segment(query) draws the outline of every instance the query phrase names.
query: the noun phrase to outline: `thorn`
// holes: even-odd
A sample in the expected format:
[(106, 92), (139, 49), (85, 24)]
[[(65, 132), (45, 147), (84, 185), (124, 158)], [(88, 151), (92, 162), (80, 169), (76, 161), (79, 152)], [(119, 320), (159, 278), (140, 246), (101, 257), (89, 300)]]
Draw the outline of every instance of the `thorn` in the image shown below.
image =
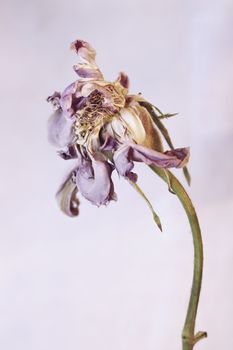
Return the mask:
[(194, 338), (194, 344), (195, 344), (199, 341), (204, 338), (207, 338), (207, 332), (206, 332), (201, 331), (197, 333)]
[(169, 192), (173, 194), (173, 195), (177, 195), (176, 194), (171, 187), (168, 187)]
[(158, 115), (158, 119), (167, 119), (172, 117), (178, 115), (178, 113), (172, 113), (174, 114), (166, 113), (168, 114), (163, 114), (159, 116)]

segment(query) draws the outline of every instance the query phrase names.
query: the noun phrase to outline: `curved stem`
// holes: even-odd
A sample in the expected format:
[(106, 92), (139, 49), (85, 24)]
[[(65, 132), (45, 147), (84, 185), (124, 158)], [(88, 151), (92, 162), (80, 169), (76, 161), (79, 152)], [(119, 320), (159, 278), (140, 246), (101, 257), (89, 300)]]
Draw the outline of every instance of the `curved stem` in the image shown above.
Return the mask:
[(203, 262), (203, 246), (200, 227), (196, 213), (190, 198), (181, 183), (177, 179), (171, 172), (166, 170), (166, 174), (163, 169), (158, 168), (154, 166), (149, 166), (153, 171), (167, 183), (171, 186), (172, 189), (178, 197), (183, 206), (185, 210), (191, 227), (193, 239), (194, 249), (194, 269), (191, 293), (186, 317), (185, 322), (183, 329), (182, 336), (182, 340), (183, 350), (192, 350), (194, 346), (197, 342), (203, 338), (207, 337), (207, 332), (198, 332), (195, 336), (195, 324), (197, 312), (202, 280)]

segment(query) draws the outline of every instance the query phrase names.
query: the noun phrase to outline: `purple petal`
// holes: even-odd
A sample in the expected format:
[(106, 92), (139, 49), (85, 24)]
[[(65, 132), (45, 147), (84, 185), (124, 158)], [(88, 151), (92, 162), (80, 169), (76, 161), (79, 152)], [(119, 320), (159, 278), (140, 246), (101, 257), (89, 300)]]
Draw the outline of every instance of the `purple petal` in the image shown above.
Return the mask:
[(129, 87), (129, 79), (127, 75), (123, 72), (120, 72), (117, 80), (124, 88), (128, 89)]
[(60, 103), (61, 107), (67, 118), (72, 118), (72, 117), (76, 112), (86, 106), (86, 97), (82, 96), (81, 92), (82, 84), (77, 82), (75, 82), (71, 84), (61, 93)]
[(76, 172), (76, 184), (83, 196), (94, 204), (98, 206), (102, 205), (106, 205), (109, 201), (115, 199), (115, 195), (113, 185), (111, 178), (111, 174), (113, 169), (109, 163), (102, 161), (92, 161), (82, 158)]
[(73, 136), (73, 131), (72, 124), (73, 126), (73, 121), (66, 118), (61, 110), (62, 109), (60, 109), (55, 112), (52, 115), (49, 119), (48, 124), (48, 136), (49, 142), (58, 148), (62, 148), (66, 146), (70, 143), (72, 142), (74, 135)]
[(60, 101), (61, 107), (62, 109), (65, 113), (67, 117), (71, 117), (75, 112), (72, 107), (72, 103), (74, 94), (76, 93), (77, 87), (77, 83), (75, 82), (71, 84), (62, 92), (62, 93)]
[(85, 79), (88, 80), (103, 80), (103, 76), (102, 74), (96, 65), (90, 64), (79, 63), (73, 67), (75, 71), (79, 76), (79, 77), (83, 78), (82, 81)]
[(77, 193), (78, 191), (77, 187), (72, 178), (73, 178), (73, 170), (68, 177), (63, 184), (62, 184), (57, 193), (56, 196), (57, 201), (62, 211), (67, 215), (71, 217), (76, 217), (79, 213), (79, 201), (77, 197)]
[(91, 46), (90, 44), (82, 40), (75, 40), (71, 45), (71, 49), (75, 51), (80, 57), (89, 62), (91, 62), (95, 60), (96, 52)]
[(121, 176), (128, 177), (130, 173), (134, 166), (132, 159), (133, 153), (133, 149), (127, 145), (123, 145), (114, 153), (114, 157), (113, 158), (115, 166), (118, 172)]
[(100, 148), (100, 150), (104, 152), (105, 151), (112, 151), (116, 149), (118, 144), (116, 139), (114, 138), (110, 135), (103, 135), (105, 136), (104, 141)]
[(66, 150), (58, 151), (58, 154), (62, 159), (67, 160), (74, 159), (78, 157), (79, 153), (77, 147), (74, 145), (76, 144), (72, 144), (68, 146)]
[(177, 168), (182, 168), (188, 163), (190, 155), (190, 148), (188, 147), (186, 148), (180, 148), (172, 150), (166, 151), (165, 154), (171, 156), (173, 155), (177, 157), (180, 161), (179, 166), (178, 164)]
[(181, 148), (169, 151), (162, 153), (148, 148), (140, 145), (132, 144), (131, 147), (133, 147), (133, 160), (137, 161), (141, 161), (149, 165), (154, 165), (163, 168), (169, 168), (173, 167), (178, 168), (182, 167), (188, 162), (189, 156), (189, 148)]
[(115, 152), (113, 159), (117, 170), (120, 175), (128, 177), (132, 170), (134, 165), (133, 161), (143, 162), (148, 165), (154, 165), (161, 168), (165, 168), (176, 167), (176, 168), (183, 167), (187, 162), (189, 158), (189, 148), (182, 148), (169, 151), (162, 153), (145, 147), (137, 144), (130, 143), (122, 146)]
[(51, 102), (55, 108), (56, 109), (60, 108), (60, 102), (61, 94), (58, 92), (56, 91), (52, 94), (54, 95), (52, 95), (47, 98), (47, 102)]
[(86, 62), (79, 63), (77, 64), (73, 67), (75, 71), (81, 79), (79, 80), (81, 84), (82, 83), (86, 81), (94, 80), (98, 80), (103, 81), (104, 78), (101, 72), (95, 62), (96, 53), (94, 49), (92, 48), (90, 44), (82, 40), (75, 40), (71, 45), (71, 49), (75, 51), (82, 59), (86, 61)]

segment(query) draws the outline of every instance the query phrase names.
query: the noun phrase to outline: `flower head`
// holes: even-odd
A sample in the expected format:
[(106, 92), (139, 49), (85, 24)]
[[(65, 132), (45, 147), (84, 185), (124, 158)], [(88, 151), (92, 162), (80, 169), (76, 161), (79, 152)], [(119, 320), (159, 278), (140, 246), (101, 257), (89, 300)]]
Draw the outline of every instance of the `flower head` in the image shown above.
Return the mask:
[(161, 130), (150, 112), (152, 105), (145, 101), (140, 94), (128, 95), (129, 80), (126, 74), (121, 72), (114, 82), (105, 81), (103, 76), (95, 61), (96, 52), (86, 41), (77, 40), (71, 44), (71, 49), (75, 51), (80, 58), (80, 62), (73, 67), (79, 78), (71, 84), (62, 92), (56, 92), (47, 99), (55, 107), (55, 112), (50, 118), (48, 125), (49, 141), (59, 149), (59, 154), (64, 160), (75, 159), (76, 164), (57, 193), (57, 198), (62, 209), (68, 216), (77, 216), (79, 212), (79, 201), (77, 197), (78, 190), (89, 201), (98, 206), (105, 205), (112, 200), (116, 200), (111, 174), (115, 170), (132, 184), (136, 184), (137, 175), (132, 172), (135, 162), (143, 162), (148, 165), (153, 165), (165, 169), (173, 167), (178, 168), (184, 167), (189, 157), (189, 148), (176, 149), (172, 146), (170, 150), (164, 151), (160, 135)]

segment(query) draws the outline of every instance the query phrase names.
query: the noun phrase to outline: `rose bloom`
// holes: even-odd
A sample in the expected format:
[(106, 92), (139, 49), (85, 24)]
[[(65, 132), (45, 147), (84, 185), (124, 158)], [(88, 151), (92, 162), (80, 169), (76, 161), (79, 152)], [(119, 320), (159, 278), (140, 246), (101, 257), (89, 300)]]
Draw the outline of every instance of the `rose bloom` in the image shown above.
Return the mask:
[(57, 199), (63, 212), (70, 216), (77, 216), (79, 212), (79, 201), (77, 197), (78, 192), (92, 203), (98, 206), (107, 204), (112, 200), (117, 200), (111, 175), (114, 170), (132, 184), (136, 184), (137, 176), (132, 170), (135, 162), (143, 162), (148, 165), (154, 165), (165, 170), (172, 167), (179, 168), (184, 167), (189, 157), (189, 148), (172, 149), (164, 152), (159, 130), (147, 108), (142, 104), (146, 101), (139, 95), (128, 95), (129, 80), (126, 74), (120, 73), (118, 78), (113, 82), (105, 81), (103, 76), (95, 62), (96, 52), (86, 41), (77, 40), (71, 44), (71, 49), (77, 53), (81, 61), (73, 67), (79, 78), (65, 89), (62, 93), (56, 92), (46, 100), (53, 104), (55, 111), (49, 120), (48, 127), (49, 141), (58, 148), (60, 156), (65, 160), (75, 159), (76, 165), (71, 171), (57, 193)]

